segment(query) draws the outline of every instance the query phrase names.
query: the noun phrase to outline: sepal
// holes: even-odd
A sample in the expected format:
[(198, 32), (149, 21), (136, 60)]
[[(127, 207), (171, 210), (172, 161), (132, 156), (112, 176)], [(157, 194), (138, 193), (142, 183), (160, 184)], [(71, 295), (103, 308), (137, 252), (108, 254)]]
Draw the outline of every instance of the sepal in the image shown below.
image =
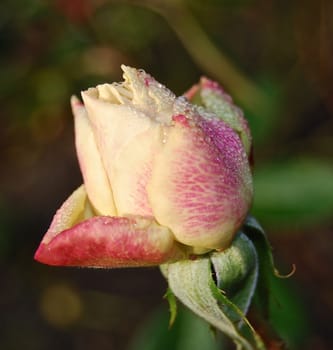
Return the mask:
[[(252, 243), (243, 233), (239, 233), (230, 248), (224, 251), (210, 253), (192, 260), (186, 260), (168, 264), (161, 266), (162, 272), (167, 279), (172, 293), (186, 306), (199, 316), (232, 339), (239, 349), (253, 350), (266, 348), (254, 330), (245, 316), (252, 298), (257, 283), (258, 262), (255, 249)], [(244, 324), (251, 331), (252, 339), (248, 340), (242, 334), (241, 328)], [(173, 313), (172, 318), (174, 318), (175, 309), (171, 304)]]

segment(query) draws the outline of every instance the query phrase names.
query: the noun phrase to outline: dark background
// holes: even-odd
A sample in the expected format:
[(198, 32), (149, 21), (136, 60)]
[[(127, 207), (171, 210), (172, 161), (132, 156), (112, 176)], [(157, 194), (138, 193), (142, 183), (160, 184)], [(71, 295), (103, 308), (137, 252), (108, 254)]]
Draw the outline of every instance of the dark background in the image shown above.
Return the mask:
[(55, 268), (33, 262), (33, 255), (56, 210), (72, 191), (82, 182), (74, 149), (73, 124), (69, 104), (70, 96), (98, 83), (121, 81), (120, 63), (144, 69), (179, 95), (197, 81), (201, 75), (206, 75), (220, 82), (244, 110), (253, 131), (255, 151), (255, 200), (252, 212), (265, 227), (274, 250), (277, 265), (282, 272), (288, 272), (294, 262), (298, 268), (295, 275), (274, 285), (275, 302), (271, 306), (273, 327), (292, 349), (332, 349), (333, 267), (332, 215), (333, 211), (333, 120), (333, 1), (233, 0), (174, 0), (170, 1), (40, 0), (2, 0), (0, 4), (0, 161), (0, 256), (1, 282), (0, 287), (0, 348), (6, 350), (75, 349), (138, 349), (217, 349), (223, 346), (213, 342), (205, 326), (187, 313), (181, 313), (178, 324), (168, 334), (167, 325), (168, 309), (162, 297), (167, 286), (157, 268), (141, 269), (99, 270)]

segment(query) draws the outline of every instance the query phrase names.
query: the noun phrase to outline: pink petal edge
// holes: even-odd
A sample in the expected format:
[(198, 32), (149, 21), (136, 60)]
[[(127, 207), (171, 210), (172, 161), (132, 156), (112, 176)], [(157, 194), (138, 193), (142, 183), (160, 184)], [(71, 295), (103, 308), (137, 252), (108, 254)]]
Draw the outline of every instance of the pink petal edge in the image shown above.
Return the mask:
[(158, 265), (165, 262), (184, 258), (183, 253), (175, 243), (173, 235), (170, 230), (165, 227), (158, 225), (152, 218), (136, 217), (120, 217), (98, 216), (81, 222), (73, 227), (62, 232), (57, 235), (47, 243), (41, 243), (35, 255), (35, 260), (49, 265), (62, 266), (103, 267), (108, 268)]

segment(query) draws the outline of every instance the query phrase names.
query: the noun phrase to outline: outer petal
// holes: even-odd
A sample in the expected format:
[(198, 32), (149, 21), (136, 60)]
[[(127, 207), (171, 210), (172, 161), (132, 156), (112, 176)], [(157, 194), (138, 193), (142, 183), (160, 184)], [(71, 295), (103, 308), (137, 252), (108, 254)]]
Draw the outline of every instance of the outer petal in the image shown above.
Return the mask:
[(252, 195), (252, 185), (250, 171), (246, 155), (238, 135), (221, 120), (206, 120), (199, 118), (197, 126), (180, 119), (175, 121), (175, 126), (169, 129), (166, 145), (156, 159), (151, 183), (149, 184), (148, 191), (154, 214), (159, 223), (168, 227), (174, 232), (176, 239), (185, 244), (200, 248), (224, 248), (228, 246), (236, 231), (244, 219), (250, 206)]
[(157, 265), (172, 260), (183, 258), (183, 254), (176, 245), (172, 233), (166, 228), (159, 225), (150, 218), (136, 217), (111, 217), (99, 216), (84, 221), (71, 228), (60, 233), (47, 243), (42, 243), (38, 250), (36, 257), (39, 261), (50, 265), (73, 266), (102, 267), (127, 267)]
[(97, 213), (101, 215), (116, 215), (116, 211), (113, 199), (112, 192), (100, 155), (97, 148), (93, 132), (88, 119), (85, 107), (75, 96), (73, 96), (71, 102), (75, 123), (75, 140), (78, 157), (82, 174), (84, 179), (85, 187), (91, 202)]
[[(43, 238), (42, 244), (47, 244), (60, 232), (67, 229), (93, 215), (87, 196), (86, 191), (84, 185), (82, 185), (72, 193), (66, 201), (62, 205), (55, 214), (50, 226)], [(38, 251), (35, 256), (38, 261)]]
[(203, 76), (200, 80), (199, 84), (195, 85), (188, 91), (184, 94), (192, 104), (193, 103), (204, 106), (209, 111), (214, 113), (231, 127), (235, 131), (239, 134), (243, 143), (245, 149), (248, 155), (250, 154), (251, 150), (252, 139), (247, 120), (244, 117), (242, 110), (234, 104), (230, 95), (228, 95), (218, 83)]

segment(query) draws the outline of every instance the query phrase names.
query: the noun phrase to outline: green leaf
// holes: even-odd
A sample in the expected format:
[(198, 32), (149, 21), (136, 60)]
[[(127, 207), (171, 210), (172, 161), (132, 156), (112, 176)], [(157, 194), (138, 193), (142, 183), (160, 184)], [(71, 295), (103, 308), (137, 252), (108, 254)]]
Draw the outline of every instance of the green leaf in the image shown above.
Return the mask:
[(309, 306), (304, 299), (303, 295), (296, 284), (294, 280), (285, 280), (274, 278), (271, 279), (271, 288), (275, 298), (270, 298), (270, 303), (269, 307), (270, 315), (270, 323), (278, 335), (284, 340), (287, 345), (288, 349), (303, 349), (307, 347), (308, 337), (310, 331), (311, 317), (308, 311)]
[(294, 159), (287, 162), (270, 164), (264, 167), (256, 169), (254, 180), (254, 184), (256, 191), (256, 195), (254, 201), (253, 214), (263, 222), (271, 226), (292, 228), (293, 227), (307, 227), (310, 225), (314, 225), (325, 220), (330, 220), (333, 212), (333, 165), (319, 160), (309, 159), (298, 160)]
[[(264, 346), (259, 337), (246, 319), (244, 314), (247, 310), (254, 292), (258, 273), (258, 264), (255, 249), (251, 241), (244, 234), (239, 233), (236, 237), (231, 247), (222, 252), (215, 252), (210, 255), (199, 257), (195, 260), (186, 260), (162, 266), (163, 273), (168, 280), (170, 288), (179, 300), (195, 313), (228, 336), (234, 341), (238, 349), (264, 349)], [(254, 348), (249, 341), (243, 337), (238, 328), (244, 322), (252, 332), (255, 343)], [(214, 269), (217, 285), (214, 280), (212, 268)], [(223, 292), (218, 288), (223, 288)]]
[(180, 305), (175, 323), (172, 327), (168, 329), (168, 317), (165, 307), (160, 307), (141, 325), (132, 339), (128, 349), (131, 350), (190, 350), (219, 350), (223, 348), (223, 337), (215, 337), (206, 321), (196, 315), (186, 308)]

